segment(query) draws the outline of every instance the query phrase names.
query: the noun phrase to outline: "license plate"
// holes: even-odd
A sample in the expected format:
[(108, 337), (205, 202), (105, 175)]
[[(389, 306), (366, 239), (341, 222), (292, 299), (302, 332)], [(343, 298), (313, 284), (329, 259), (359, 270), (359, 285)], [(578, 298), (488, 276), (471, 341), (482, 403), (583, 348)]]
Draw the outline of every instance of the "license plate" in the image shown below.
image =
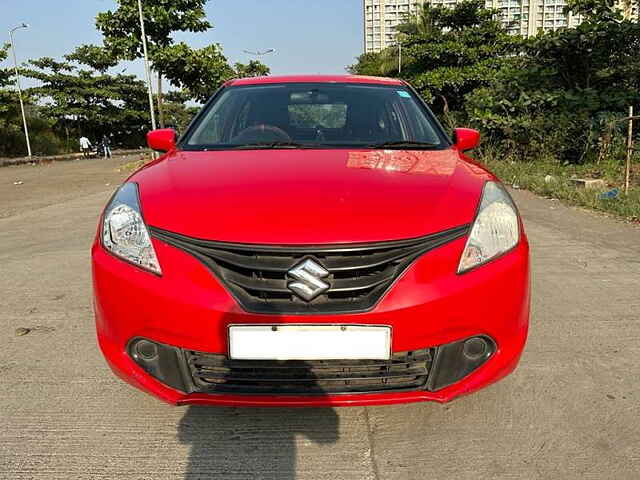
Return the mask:
[(229, 329), (229, 353), (231, 359), (252, 360), (354, 360), (366, 359), (386, 360), (390, 358), (391, 346), (391, 328), (386, 326), (334, 325), (231, 325)]

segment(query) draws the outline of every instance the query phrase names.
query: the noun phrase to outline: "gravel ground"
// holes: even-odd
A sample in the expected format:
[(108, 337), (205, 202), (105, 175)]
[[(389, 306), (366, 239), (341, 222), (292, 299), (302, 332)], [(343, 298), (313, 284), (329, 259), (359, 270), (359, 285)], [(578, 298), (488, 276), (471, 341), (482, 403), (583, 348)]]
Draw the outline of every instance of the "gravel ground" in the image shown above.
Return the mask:
[(112, 190), (129, 174), (116, 171), (120, 166), (139, 159), (140, 155), (113, 157), (107, 160), (100, 158), (83, 159), (68, 161), (55, 162), (39, 165), (25, 165), (4, 167), (0, 168), (0, 219), (51, 205), (61, 204), (69, 200), (102, 191)]

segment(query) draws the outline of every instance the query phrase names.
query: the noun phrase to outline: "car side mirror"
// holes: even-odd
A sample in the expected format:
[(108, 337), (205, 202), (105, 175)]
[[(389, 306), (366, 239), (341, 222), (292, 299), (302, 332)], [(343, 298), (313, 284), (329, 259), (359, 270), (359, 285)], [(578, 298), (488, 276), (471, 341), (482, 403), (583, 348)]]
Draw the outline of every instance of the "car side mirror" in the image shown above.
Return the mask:
[(147, 145), (153, 150), (165, 153), (176, 148), (176, 132), (172, 129), (169, 128), (165, 129), (159, 129), (151, 131), (147, 135)]
[(454, 137), (455, 145), (460, 152), (465, 152), (473, 149), (479, 146), (480, 142), (480, 132), (474, 129), (464, 128), (456, 128), (454, 131)]

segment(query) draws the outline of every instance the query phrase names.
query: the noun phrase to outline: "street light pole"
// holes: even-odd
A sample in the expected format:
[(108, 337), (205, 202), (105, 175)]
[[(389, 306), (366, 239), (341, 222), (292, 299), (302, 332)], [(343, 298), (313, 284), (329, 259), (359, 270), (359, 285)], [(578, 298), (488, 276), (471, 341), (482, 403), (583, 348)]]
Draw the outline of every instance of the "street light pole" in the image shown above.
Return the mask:
[(144, 58), (144, 62), (148, 91), (149, 101), (149, 105), (151, 120), (152, 130), (156, 130), (156, 124), (152, 89), (151, 78), (148, 56), (147, 43), (142, 5), (142, 0), (138, 0), (138, 5), (140, 21), (142, 39)]
[(247, 54), (256, 56), (260, 56), (272, 53), (274, 53), (277, 51), (273, 48), (269, 48), (269, 49), (262, 51), (255, 51), (243, 50), (243, 52)]
[(13, 55), (15, 72), (16, 78), (16, 84), (18, 92), (23, 122), (25, 136), (28, 154), (30, 158), (32, 154), (29, 135), (28, 128), (22, 96), (22, 92), (20, 82), (16, 52), (14, 39), (13, 35), (16, 30), (29, 27), (26, 23), (22, 23), (22, 24), (10, 30), (10, 37), (11, 47)]

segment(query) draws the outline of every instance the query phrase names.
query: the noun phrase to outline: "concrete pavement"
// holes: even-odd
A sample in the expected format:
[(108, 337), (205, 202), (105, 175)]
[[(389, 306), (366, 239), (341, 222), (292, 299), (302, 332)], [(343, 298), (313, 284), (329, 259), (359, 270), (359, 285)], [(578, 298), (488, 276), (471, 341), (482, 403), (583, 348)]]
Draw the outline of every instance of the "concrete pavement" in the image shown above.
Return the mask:
[[(116, 184), (127, 175), (114, 170), (124, 159), (27, 167), (0, 168), (0, 479), (16, 480), (31, 479), (341, 479), (638, 479), (640, 474), (640, 229), (522, 192), (513, 194), (524, 216), (532, 247), (534, 297), (530, 339), (519, 369), (507, 379), (483, 391), (443, 406), (429, 403), (386, 407), (294, 410), (282, 409), (175, 408), (161, 403), (113, 378), (96, 346), (90, 302), (89, 248), (98, 214)], [(19, 326), (34, 329), (24, 337), (14, 335)], [(14, 179), (24, 180), (24, 185), (13, 186)]]

